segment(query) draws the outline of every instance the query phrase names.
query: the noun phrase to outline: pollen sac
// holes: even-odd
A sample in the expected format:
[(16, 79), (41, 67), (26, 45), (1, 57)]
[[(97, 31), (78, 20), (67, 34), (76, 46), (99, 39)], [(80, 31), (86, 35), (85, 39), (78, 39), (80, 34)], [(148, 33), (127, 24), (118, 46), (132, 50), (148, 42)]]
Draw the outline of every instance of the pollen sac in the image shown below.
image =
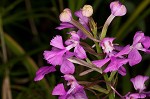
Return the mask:
[(65, 9), (64, 9), (62, 13), (61, 13), (59, 17), (61, 22), (70, 22), (72, 18), (71, 10), (67, 8)]
[(123, 5), (118, 1), (115, 1), (110, 3), (111, 14), (113, 14), (115, 16), (122, 16), (126, 14), (127, 10), (125, 6)]
[(84, 5), (83, 9), (82, 7), (82, 12), (83, 16), (88, 17), (92, 16), (93, 12), (93, 9), (91, 5)]

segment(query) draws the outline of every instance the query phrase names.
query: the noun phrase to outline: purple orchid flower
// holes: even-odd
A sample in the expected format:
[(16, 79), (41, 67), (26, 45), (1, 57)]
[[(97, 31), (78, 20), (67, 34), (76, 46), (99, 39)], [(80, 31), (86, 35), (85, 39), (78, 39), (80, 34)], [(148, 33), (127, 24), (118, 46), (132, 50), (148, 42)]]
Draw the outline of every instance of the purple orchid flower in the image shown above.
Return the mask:
[(114, 39), (115, 38), (104, 38), (100, 43), (100, 44), (102, 47), (104, 53), (106, 53), (106, 58), (104, 59), (92, 61), (92, 63), (96, 65), (96, 66), (100, 68), (104, 65), (109, 62), (109, 63), (105, 70), (104, 71), (105, 73), (115, 71), (119, 71), (117, 72), (124, 76), (125, 74), (126, 76), (126, 71), (124, 67), (122, 66), (125, 64), (127, 64), (128, 60), (129, 59), (127, 59), (122, 55), (126, 55), (128, 54), (130, 50), (130, 46), (128, 45), (123, 48), (118, 52), (114, 51), (114, 47), (112, 43)]
[(150, 42), (149, 44), (150, 38), (150, 37), (146, 36), (143, 35), (145, 34), (141, 31), (140, 31), (136, 32), (136, 34), (134, 36), (133, 40), (133, 44), (132, 44), (130, 49), (131, 51), (129, 53), (128, 57), (129, 61), (129, 65), (132, 66), (138, 64), (140, 61), (141, 63), (142, 57), (139, 52), (138, 50), (140, 50), (146, 52), (150, 52), (149, 48), (150, 46)]
[(51, 47), (52, 45), (53, 47), (51, 51), (44, 51), (43, 56), (44, 54), (44, 59), (48, 61), (47, 62), (55, 66), (57, 65), (61, 65), (63, 61), (63, 56), (67, 51), (66, 47), (64, 47), (62, 37), (58, 35), (52, 39), (50, 43)]
[(52, 73), (50, 72), (55, 72), (56, 71), (55, 66), (43, 66), (45, 67), (41, 67), (36, 73), (36, 78), (35, 76), (34, 81), (38, 81), (44, 78), (45, 74)]
[(62, 37), (58, 35), (52, 39), (50, 43), (50, 45), (54, 46), (53, 47), (51, 51), (44, 51), (44, 55), (43, 53), (45, 60), (47, 60), (47, 62), (55, 66), (58, 65), (62, 66), (60, 67), (60, 71), (64, 74), (73, 74), (75, 70), (74, 64), (67, 60), (67, 58), (72, 57), (74, 54), (68, 51), (72, 48), (68, 47), (64, 47)]
[(134, 77), (136, 78), (131, 78), (130, 82), (131, 81), (132, 82), (135, 89), (136, 91), (137, 89), (138, 93), (130, 93), (130, 92), (126, 95), (125, 96), (126, 99), (133, 99), (131, 98), (136, 99), (140, 99), (138, 98), (142, 99), (140, 98), (145, 98), (150, 96), (150, 92), (144, 92), (144, 91), (146, 88), (144, 83), (146, 83), (144, 82), (150, 78), (147, 76), (137, 75), (139, 76)]
[(128, 54), (130, 46), (129, 48), (129, 45), (125, 46), (127, 47), (123, 47), (125, 48), (123, 49), (118, 53), (113, 56), (100, 60), (92, 61), (92, 63), (96, 65), (96, 66), (101, 68), (101, 67), (110, 61), (109, 65), (108, 65), (104, 71), (105, 73), (114, 71), (118, 71), (120, 74), (124, 76), (126, 73), (126, 71), (124, 67), (122, 66), (128, 62), (128, 59), (126, 59), (122, 56)]
[(59, 99), (88, 99), (82, 86), (78, 84), (78, 83), (75, 78), (71, 75), (64, 75), (65, 80), (68, 81), (67, 86), (70, 86), (70, 88), (67, 92), (65, 89), (63, 84), (62, 83), (57, 85), (53, 90), (52, 95), (59, 95)]
[(145, 88), (146, 90), (145, 84), (144, 86), (145, 81), (149, 79), (149, 78), (150, 77), (146, 76), (139, 75), (137, 76), (136, 77), (131, 79), (131, 83), (132, 82), (136, 91), (137, 89), (140, 93), (144, 91)]
[(74, 52), (76, 57), (81, 59), (85, 59), (87, 57), (86, 54), (85, 50), (83, 48), (80, 44), (80, 37), (75, 31), (71, 31), (73, 32), (70, 32), (71, 36), (70, 39), (69, 39), (64, 43), (67, 45), (69, 46), (67, 47), (74, 47)]
[(109, 37), (102, 39), (100, 43), (100, 45), (102, 48), (104, 53), (106, 53), (106, 58), (107, 56), (111, 56), (111, 54), (113, 54), (114, 47), (113, 42), (115, 38), (107, 38)]

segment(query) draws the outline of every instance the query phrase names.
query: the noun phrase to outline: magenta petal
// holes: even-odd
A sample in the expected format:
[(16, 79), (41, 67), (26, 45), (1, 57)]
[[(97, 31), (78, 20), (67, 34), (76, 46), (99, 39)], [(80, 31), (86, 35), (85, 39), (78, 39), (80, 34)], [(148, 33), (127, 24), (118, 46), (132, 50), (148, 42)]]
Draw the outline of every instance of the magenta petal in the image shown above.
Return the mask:
[(114, 56), (116, 57), (121, 56), (129, 53), (130, 51), (130, 45), (128, 45), (123, 48), (121, 48), (123, 49)]
[(88, 99), (88, 97), (86, 95), (85, 91), (83, 89), (75, 93), (75, 99)]
[(66, 22), (64, 22), (59, 25), (61, 26), (56, 27), (56, 29), (61, 30), (67, 28), (71, 28), (75, 27), (71, 24)]
[(56, 85), (52, 92), (52, 95), (65, 95), (66, 93), (66, 91), (65, 91), (63, 83), (60, 83), (62, 84), (58, 84), (57, 87)]
[(145, 49), (146, 47), (146, 49), (150, 48), (150, 37), (146, 36), (145, 37), (145, 38), (143, 42), (142, 43)]
[(70, 32), (71, 36), (71, 40), (72, 39), (76, 41), (79, 41), (80, 39), (79, 35), (74, 31), (72, 31)]
[(57, 48), (61, 49), (65, 49), (64, 44), (63, 46), (63, 41), (61, 36), (58, 35), (52, 39), (50, 43), (50, 45), (51, 45)]
[(126, 69), (122, 66), (118, 69), (118, 73), (122, 75), (123, 76), (127, 75), (126, 74)]
[(64, 74), (64, 79), (69, 82), (70, 81), (76, 81), (76, 78), (75, 80), (74, 76), (67, 74), (65, 76)]
[(45, 67), (41, 67), (36, 73), (36, 78), (35, 76), (34, 81), (38, 81), (42, 79), (44, 79), (42, 78), (46, 75), (44, 74), (48, 74), (48, 73), (56, 71), (55, 67), (53, 66), (43, 66)]
[(117, 71), (120, 67), (128, 62), (128, 59), (118, 59), (114, 57), (111, 57), (111, 62), (110, 63), (104, 71), (105, 73), (115, 71)]
[(136, 44), (141, 41), (144, 37), (144, 33), (141, 31), (139, 31), (135, 33), (133, 40), (133, 45)]
[(133, 83), (135, 89), (140, 91), (141, 92), (146, 88), (144, 83), (146, 83), (144, 82), (150, 78), (147, 76), (137, 75), (139, 76), (134, 77), (136, 78), (131, 78), (131, 82)]
[(85, 49), (84, 51), (83, 47), (78, 44), (77, 45), (74, 49), (75, 55), (77, 58), (83, 59), (87, 57), (86, 54)]
[(146, 98), (146, 95), (141, 93), (134, 93), (129, 95), (129, 99), (133, 99), (131, 98), (136, 99), (142, 99)]
[(128, 57), (129, 61), (129, 65), (132, 66), (137, 64), (141, 62), (142, 58), (140, 54), (137, 49), (132, 49), (129, 54)]
[(83, 17), (82, 10), (78, 10), (80, 11), (76, 11), (75, 14), (78, 18), (79, 16), (80, 23), (83, 24), (88, 24), (88, 18), (84, 16)]
[(66, 51), (67, 50), (53, 50), (51, 51), (44, 51), (43, 55), (44, 55), (45, 60), (47, 60), (47, 62), (53, 65), (61, 65), (63, 60), (63, 56)]
[(64, 74), (73, 74), (75, 70), (74, 64), (69, 61), (70, 60), (65, 59), (62, 64), (60, 68), (60, 71)]
[(94, 64), (98, 67), (101, 67), (105, 64), (111, 59), (109, 58), (107, 58), (105, 59), (93, 61), (91, 62)]
[(88, 37), (80, 30), (78, 30), (77, 33), (78, 34), (80, 38), (85, 39)]

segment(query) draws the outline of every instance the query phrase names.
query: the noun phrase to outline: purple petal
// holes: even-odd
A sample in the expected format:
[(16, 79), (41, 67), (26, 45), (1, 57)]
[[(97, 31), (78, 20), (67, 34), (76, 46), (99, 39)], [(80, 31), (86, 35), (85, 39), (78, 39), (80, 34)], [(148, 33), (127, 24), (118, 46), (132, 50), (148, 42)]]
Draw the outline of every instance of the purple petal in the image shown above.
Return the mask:
[(141, 93), (133, 93), (131, 94), (127, 97), (125, 98), (128, 99), (133, 99), (131, 98), (135, 99), (139, 99), (146, 98), (146, 95)]
[(129, 61), (129, 65), (132, 66), (137, 64), (141, 62), (142, 58), (140, 54), (137, 49), (132, 49), (129, 54), (128, 57)]
[(79, 88), (76, 87), (73, 92), (68, 95), (67, 94), (67, 99), (88, 99), (84, 90), (83, 87), (77, 87)]
[(140, 42), (144, 37), (144, 33), (141, 31), (140, 31), (136, 32), (136, 34), (134, 36), (133, 41), (133, 45), (134, 45)]
[(131, 78), (131, 80), (130, 80), (133, 84), (135, 89), (140, 91), (141, 92), (146, 88), (144, 83), (146, 83), (144, 82), (150, 78), (147, 76), (137, 75), (139, 76), (134, 77), (136, 78)]
[(57, 48), (61, 49), (65, 49), (65, 48), (63, 44), (62, 36), (57, 35), (57, 36), (52, 39), (50, 43), (50, 45), (51, 45)]
[(70, 81), (76, 81), (76, 80), (73, 75), (66, 74), (65, 76), (64, 74), (64, 79), (69, 82)]
[(143, 42), (142, 43), (145, 49), (146, 47), (146, 49), (150, 48), (150, 37), (146, 36), (145, 37), (145, 38)]
[(85, 39), (88, 37), (80, 30), (78, 30), (77, 33), (78, 34), (80, 38)]
[(123, 76), (127, 75), (126, 74), (126, 69), (122, 66), (118, 69), (118, 73), (122, 75)]
[(131, 49), (130, 50), (130, 45), (125, 46), (120, 52), (119, 52), (114, 56), (117, 57), (127, 54), (129, 54), (129, 53)]
[(114, 57), (111, 57), (111, 62), (110, 63), (104, 71), (105, 73), (115, 71), (119, 69), (120, 67), (128, 62), (128, 59), (118, 59)]
[(71, 40), (72, 39), (76, 41), (79, 41), (80, 39), (79, 35), (74, 31), (72, 31), (71, 33), (70, 31), (71, 36)]
[(63, 56), (66, 51), (67, 50), (53, 50), (55, 51), (51, 50), (53, 51), (44, 51), (43, 55), (44, 55), (45, 60), (47, 60), (47, 62), (53, 65), (61, 65), (63, 60)]
[(74, 64), (66, 59), (65, 59), (62, 64), (60, 68), (60, 71), (64, 74), (73, 74), (75, 70)]
[(78, 10), (80, 11), (76, 11), (75, 14), (78, 18), (79, 16), (80, 23), (83, 24), (88, 24), (88, 18), (84, 16), (83, 17), (82, 10)]
[(82, 90), (80, 89), (79, 91), (75, 93), (75, 99), (88, 99), (88, 97), (87, 97), (85, 92), (82, 88)]
[(75, 27), (71, 24), (66, 22), (64, 22), (59, 25), (61, 26), (56, 27), (56, 29), (61, 30), (67, 28), (73, 28)]
[(105, 59), (93, 61), (91, 62), (94, 64), (98, 67), (101, 67), (105, 64), (111, 59), (109, 58), (107, 58)]
[(146, 50), (146, 53), (150, 54), (150, 50)]
[(41, 67), (36, 73), (36, 78), (35, 76), (34, 81), (38, 81), (44, 78), (45, 74), (47, 74), (51, 72), (55, 72), (56, 70), (54, 66), (43, 66), (45, 67)]
[(66, 93), (66, 91), (65, 91), (63, 83), (60, 83), (62, 84), (58, 84), (57, 87), (56, 85), (52, 92), (52, 95), (65, 95)]
[(76, 57), (81, 59), (85, 59), (87, 57), (86, 54), (85, 49), (84, 51), (83, 47), (78, 44), (77, 45), (74, 49), (74, 52)]

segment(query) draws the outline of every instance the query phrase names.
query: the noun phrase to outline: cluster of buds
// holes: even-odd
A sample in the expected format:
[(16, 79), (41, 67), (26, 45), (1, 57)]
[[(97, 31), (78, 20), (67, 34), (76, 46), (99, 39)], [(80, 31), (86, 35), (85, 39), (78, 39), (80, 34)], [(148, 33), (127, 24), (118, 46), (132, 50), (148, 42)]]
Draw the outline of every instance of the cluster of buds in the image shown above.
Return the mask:
[[(46, 74), (51, 73), (56, 71), (56, 66), (60, 65), (60, 72), (65, 76), (61, 77), (63, 78), (68, 82), (67, 85), (71, 87), (66, 91), (66, 89), (63, 84), (63, 83), (58, 84), (53, 90), (52, 95), (58, 95), (60, 99), (87, 99), (86, 92), (85, 94), (84, 87), (80, 85), (73, 75), (75, 72), (75, 65), (73, 64), (77, 64), (91, 68), (87, 71), (81, 73), (86, 74), (95, 71), (99, 72), (101, 74), (107, 74), (108, 72), (113, 73), (113, 72), (117, 72), (123, 76), (126, 75), (126, 70), (124, 66), (125, 64), (129, 63), (130, 66), (133, 66), (141, 62), (142, 58), (140, 54), (139, 50), (144, 52), (146, 53), (150, 53), (150, 37), (143, 35), (145, 34), (141, 31), (137, 31), (134, 36), (132, 45), (121, 46), (117, 44), (113, 44), (114, 39), (116, 38), (109, 37), (105, 37), (106, 35), (107, 29), (112, 20), (117, 16), (121, 16), (125, 15), (127, 11), (125, 6), (118, 1), (115, 1), (110, 4), (111, 13), (104, 25), (101, 34), (100, 33), (99, 38), (98, 40), (98, 35), (97, 31), (95, 34), (96, 28), (97, 30), (96, 24), (92, 18), (93, 10), (92, 6), (88, 5), (86, 5), (81, 9), (80, 10), (75, 12), (75, 16), (79, 18), (78, 19), (77, 21), (73, 19), (71, 11), (69, 8), (64, 9), (62, 13), (61, 13), (59, 17), (61, 22), (60, 25), (55, 29), (62, 30), (66, 28), (71, 28), (76, 30), (71, 31), (67, 34), (71, 36), (65, 41), (63, 41), (62, 36), (58, 35), (56, 35), (50, 42), (51, 47), (52, 45), (52, 50), (48, 50), (44, 51), (43, 56), (44, 54), (44, 59), (51, 65), (49, 66), (45, 66), (41, 68), (37, 71), (36, 76), (34, 80), (37, 81), (41, 80), (45, 75)], [(137, 97), (140, 98), (144, 98), (150, 96), (149, 92), (145, 92), (144, 89), (145, 89), (144, 82), (149, 78), (146, 76), (138, 76), (136, 77), (131, 79), (135, 89), (140, 91), (138, 92), (140, 93), (133, 94), (135, 93), (129, 93), (125, 96), (121, 96), (121, 98), (131, 99), (132, 98), (137, 99)], [(92, 47), (86, 43), (85, 39), (89, 39), (87, 38), (91, 39), (96, 47), (97, 51), (95, 51), (93, 47)], [(89, 60), (88, 56), (87, 52), (88, 53), (94, 56), (98, 57), (98, 59), (96, 60)], [(113, 85), (110, 85), (112, 89), (113, 89)], [(101, 54), (97, 52), (99, 52), (104, 52)], [(112, 79), (111, 80), (108, 78), (110, 82)], [(108, 81), (107, 79), (104, 80)]]

